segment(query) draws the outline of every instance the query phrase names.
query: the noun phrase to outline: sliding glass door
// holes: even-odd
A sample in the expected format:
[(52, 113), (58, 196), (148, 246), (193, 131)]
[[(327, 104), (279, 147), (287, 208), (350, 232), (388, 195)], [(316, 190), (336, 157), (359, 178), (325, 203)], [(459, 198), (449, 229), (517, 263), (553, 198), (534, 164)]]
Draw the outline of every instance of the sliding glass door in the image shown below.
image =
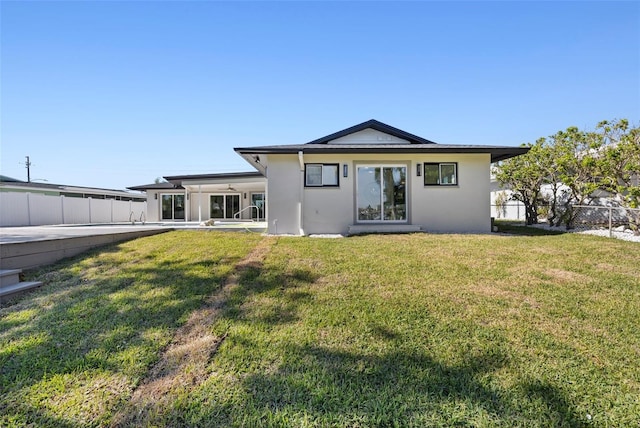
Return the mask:
[(252, 217), (256, 215), (258, 216), (257, 220), (263, 220), (265, 217), (264, 204), (265, 206), (265, 194), (261, 192), (257, 193), (251, 193), (251, 205), (257, 207), (257, 209), (252, 209), (251, 213)]
[(240, 194), (220, 194), (218, 195), (211, 195), (210, 200), (210, 218), (217, 219), (233, 219), (235, 214), (240, 211)]
[(185, 195), (181, 194), (162, 194), (161, 197), (162, 220), (185, 220)]
[(406, 166), (380, 165), (358, 165), (357, 169), (356, 200), (357, 218), (358, 222), (407, 222)]

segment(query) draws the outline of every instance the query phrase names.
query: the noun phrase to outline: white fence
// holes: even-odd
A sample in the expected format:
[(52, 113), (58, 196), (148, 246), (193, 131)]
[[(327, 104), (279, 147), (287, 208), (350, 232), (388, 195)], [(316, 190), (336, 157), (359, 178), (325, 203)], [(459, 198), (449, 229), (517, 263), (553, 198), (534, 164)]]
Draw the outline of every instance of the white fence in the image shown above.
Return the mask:
[(146, 202), (130, 201), (123, 201), (111, 199), (104, 199), (82, 198), (48, 195), (36, 193), (0, 192), (0, 226), (4, 227), (11, 226), (27, 226), (61, 224), (115, 223), (120, 222), (138, 221), (146, 219)]
[(525, 220), (526, 218), (524, 204), (518, 201), (511, 201), (504, 204), (491, 204), (491, 217), (496, 219), (513, 220)]

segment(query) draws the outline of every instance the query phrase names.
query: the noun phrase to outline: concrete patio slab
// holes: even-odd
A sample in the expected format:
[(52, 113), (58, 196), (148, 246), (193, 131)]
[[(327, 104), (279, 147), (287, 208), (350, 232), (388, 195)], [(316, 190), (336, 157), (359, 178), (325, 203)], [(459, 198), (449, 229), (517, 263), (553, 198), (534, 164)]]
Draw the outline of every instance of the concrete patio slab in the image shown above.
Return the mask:
[(79, 254), (93, 248), (114, 243), (175, 230), (197, 229), (201, 230), (242, 231), (263, 232), (266, 228), (266, 223), (253, 222), (249, 223), (223, 223), (212, 226), (202, 226), (198, 223), (183, 223), (111, 224), (75, 225), (63, 225), (20, 227), (6, 227), (0, 228), (0, 269), (28, 269), (56, 262), (61, 259)]

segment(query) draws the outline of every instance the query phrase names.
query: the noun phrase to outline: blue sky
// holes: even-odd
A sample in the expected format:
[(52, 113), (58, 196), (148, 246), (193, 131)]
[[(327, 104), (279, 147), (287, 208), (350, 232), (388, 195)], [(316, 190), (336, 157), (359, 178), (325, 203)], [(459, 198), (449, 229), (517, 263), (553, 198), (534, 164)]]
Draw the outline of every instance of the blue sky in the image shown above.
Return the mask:
[(436, 142), (451, 144), (519, 145), (573, 126), (589, 129), (602, 119), (627, 118), (636, 124), (640, 118), (640, 4), (633, 2), (219, 2), (207, 1), (71, 2), (1, 1), (0, 5), (1, 33), (1, 174), (26, 180), (25, 155), (31, 156), (31, 179), (45, 179), (52, 183), (117, 188), (150, 183), (158, 176), (251, 170), (232, 148), (271, 144), (295, 144), (307, 142), (373, 118)]

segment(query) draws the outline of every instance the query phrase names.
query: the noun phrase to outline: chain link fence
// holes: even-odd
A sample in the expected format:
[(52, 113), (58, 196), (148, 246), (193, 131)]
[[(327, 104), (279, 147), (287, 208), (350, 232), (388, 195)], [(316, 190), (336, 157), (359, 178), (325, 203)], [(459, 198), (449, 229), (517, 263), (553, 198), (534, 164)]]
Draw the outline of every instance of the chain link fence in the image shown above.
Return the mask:
[[(611, 237), (615, 234), (636, 234), (640, 223), (640, 209), (634, 209), (615, 206), (589, 205), (573, 205), (571, 209), (573, 218), (570, 228), (579, 231), (599, 231), (603, 235)], [(491, 205), (491, 216), (497, 220), (526, 221), (524, 204), (517, 201), (510, 201), (506, 203)], [(541, 203), (538, 207), (539, 221), (545, 223), (551, 208)], [(566, 229), (564, 222), (556, 227)], [(563, 206), (558, 209), (563, 210)]]
[(593, 206), (591, 205), (573, 205), (572, 207), (574, 218), (572, 227), (579, 230), (600, 230), (607, 231), (610, 238), (615, 233), (634, 233), (634, 228), (636, 234), (640, 223), (640, 209), (633, 209), (621, 207)]

